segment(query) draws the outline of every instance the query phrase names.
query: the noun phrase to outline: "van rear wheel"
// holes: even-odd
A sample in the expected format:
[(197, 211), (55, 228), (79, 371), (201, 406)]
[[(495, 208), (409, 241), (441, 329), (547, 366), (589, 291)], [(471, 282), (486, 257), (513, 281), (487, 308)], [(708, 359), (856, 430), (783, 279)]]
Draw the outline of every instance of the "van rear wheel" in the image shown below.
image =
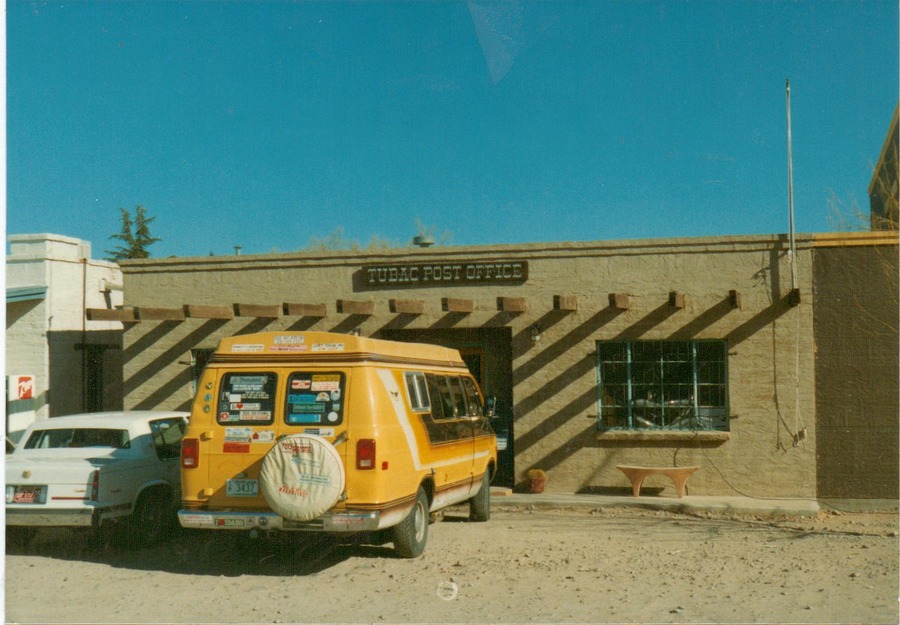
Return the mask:
[(423, 488), (419, 487), (413, 508), (404, 520), (393, 528), (392, 535), (395, 551), (401, 558), (415, 558), (423, 553), (427, 539), (429, 522), (429, 505), (427, 497)]

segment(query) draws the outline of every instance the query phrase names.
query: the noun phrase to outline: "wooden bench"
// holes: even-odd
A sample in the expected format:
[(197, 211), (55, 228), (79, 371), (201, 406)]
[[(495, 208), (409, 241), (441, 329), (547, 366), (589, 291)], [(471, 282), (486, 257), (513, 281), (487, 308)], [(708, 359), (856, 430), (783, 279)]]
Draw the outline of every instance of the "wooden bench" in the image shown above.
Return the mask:
[(617, 465), (617, 468), (625, 474), (631, 482), (634, 497), (640, 496), (640, 488), (646, 477), (660, 474), (668, 476), (673, 481), (679, 498), (683, 497), (687, 480), (691, 474), (700, 468), (699, 466), (681, 467), (648, 467)]

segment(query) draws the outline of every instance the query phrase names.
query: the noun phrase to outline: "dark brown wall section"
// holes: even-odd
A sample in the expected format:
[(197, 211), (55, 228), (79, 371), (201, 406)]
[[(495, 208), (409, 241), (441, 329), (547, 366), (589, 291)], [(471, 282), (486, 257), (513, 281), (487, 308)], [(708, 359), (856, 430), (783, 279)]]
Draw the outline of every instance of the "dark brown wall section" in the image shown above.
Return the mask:
[(817, 464), (817, 491), (820, 498), (898, 498), (899, 451), (900, 391), (898, 384), (900, 357), (898, 325), (898, 247), (889, 245), (817, 248), (814, 252), (814, 333), (816, 346)]

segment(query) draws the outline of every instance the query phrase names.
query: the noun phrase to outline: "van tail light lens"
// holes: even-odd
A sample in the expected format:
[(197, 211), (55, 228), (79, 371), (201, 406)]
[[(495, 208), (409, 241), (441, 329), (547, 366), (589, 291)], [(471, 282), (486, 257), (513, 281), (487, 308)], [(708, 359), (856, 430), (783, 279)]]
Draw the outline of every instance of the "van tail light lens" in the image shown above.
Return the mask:
[(181, 451), (181, 467), (185, 469), (190, 469), (197, 468), (199, 463), (199, 439), (195, 438), (185, 438), (182, 440)]
[(375, 468), (376, 446), (374, 439), (361, 439), (357, 442), (356, 453), (356, 468), (360, 470), (370, 470)]
[(91, 486), (90, 501), (95, 502), (99, 501), (100, 472), (100, 470), (94, 470), (92, 475)]

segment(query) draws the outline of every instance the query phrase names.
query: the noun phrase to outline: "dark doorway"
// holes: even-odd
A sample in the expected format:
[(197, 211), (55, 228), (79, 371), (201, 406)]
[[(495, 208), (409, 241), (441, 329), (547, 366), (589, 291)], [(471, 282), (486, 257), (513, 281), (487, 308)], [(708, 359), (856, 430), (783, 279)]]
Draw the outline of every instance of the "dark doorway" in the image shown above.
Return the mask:
[(398, 341), (428, 343), (457, 349), (486, 396), (494, 395), (497, 399), (497, 417), (492, 423), (498, 438), (498, 473), (494, 480), (494, 485), (510, 487), (514, 486), (514, 452), (512, 374), (512, 333), (510, 328), (455, 328), (451, 329), (404, 329), (382, 330), (378, 338)]

